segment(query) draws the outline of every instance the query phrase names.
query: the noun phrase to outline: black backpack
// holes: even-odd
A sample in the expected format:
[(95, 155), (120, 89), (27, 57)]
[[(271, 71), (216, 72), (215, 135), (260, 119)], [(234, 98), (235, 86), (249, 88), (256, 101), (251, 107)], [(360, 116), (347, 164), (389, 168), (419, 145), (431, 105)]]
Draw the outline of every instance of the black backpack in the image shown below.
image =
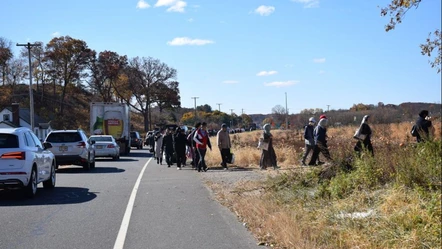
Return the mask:
[(412, 127), (411, 131), (410, 132), (413, 137), (417, 137), (419, 134), (419, 128), (415, 123)]

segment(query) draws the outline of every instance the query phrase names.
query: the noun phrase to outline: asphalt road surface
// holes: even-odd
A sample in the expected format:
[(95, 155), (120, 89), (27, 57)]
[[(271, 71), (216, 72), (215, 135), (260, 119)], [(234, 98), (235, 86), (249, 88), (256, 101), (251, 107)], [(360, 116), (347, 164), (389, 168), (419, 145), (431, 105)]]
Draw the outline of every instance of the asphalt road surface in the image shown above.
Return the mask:
[(79, 166), (61, 166), (57, 173), (56, 189), (50, 190), (43, 189), (40, 183), (37, 195), (34, 199), (24, 199), (18, 191), (0, 190), (0, 249), (27, 249), (31, 248), (46, 249), (93, 249), (97, 248), (112, 249), (203, 248), (208, 249), (245, 248), (264, 248), (256, 245), (254, 238), (229, 210), (212, 199), (209, 192), (202, 182), (198, 172), (191, 170), (188, 166), (179, 171), (174, 167), (169, 168), (165, 165), (157, 165), (147, 150), (131, 150), (131, 155), (116, 161), (108, 159), (97, 159), (96, 168), (90, 171), (85, 171)]

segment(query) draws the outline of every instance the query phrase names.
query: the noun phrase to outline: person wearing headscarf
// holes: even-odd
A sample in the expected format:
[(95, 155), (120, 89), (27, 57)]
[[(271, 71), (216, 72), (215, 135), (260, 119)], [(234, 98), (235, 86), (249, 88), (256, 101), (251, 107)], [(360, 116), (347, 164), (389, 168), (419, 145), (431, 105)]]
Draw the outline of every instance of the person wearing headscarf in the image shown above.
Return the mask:
[(354, 148), (354, 149), (358, 154), (364, 150), (364, 148), (368, 150), (373, 156), (374, 154), (373, 147), (371, 142), (371, 138), (372, 132), (370, 126), (368, 125), (369, 115), (365, 115), (362, 120), (358, 131), (358, 135), (360, 136), (356, 137), (358, 140)]
[(267, 150), (263, 149), (262, 150), (260, 161), (260, 169), (265, 170), (263, 169), (267, 169), (267, 167), (271, 166), (275, 169), (278, 169), (277, 163), (277, 159), (275, 151), (273, 147), (273, 136), (270, 131), (271, 129), (270, 123), (269, 125), (268, 123), (263, 126), (262, 142), (268, 143), (268, 148)]
[(418, 133), (416, 137), (416, 139), (418, 143), (426, 141), (430, 138), (431, 137), (429, 136), (434, 134), (434, 127), (432, 126), (431, 117), (430, 119), (428, 110), (422, 110), (419, 114), (419, 116), (416, 122)]
[(315, 148), (313, 154), (309, 163), (310, 166), (316, 165), (316, 162), (319, 158), (319, 153), (322, 153), (327, 160), (332, 161), (327, 144), (327, 128), (328, 120), (326, 116), (325, 115), (321, 115), (317, 126), (315, 127), (314, 132), (315, 144)]
[(162, 164), (163, 146), (163, 136), (161, 132), (157, 131), (155, 134), (154, 138), (154, 142), (155, 152), (154, 150), (155, 157), (157, 161), (157, 164)]
[(305, 161), (307, 157), (310, 153), (311, 150), (313, 155), (313, 152), (315, 147), (314, 134), (314, 127), (316, 123), (316, 121), (313, 116), (309, 118), (309, 122), (304, 128), (304, 133), (305, 147), (305, 151), (301, 162), (303, 166), (306, 166), (306, 162)]

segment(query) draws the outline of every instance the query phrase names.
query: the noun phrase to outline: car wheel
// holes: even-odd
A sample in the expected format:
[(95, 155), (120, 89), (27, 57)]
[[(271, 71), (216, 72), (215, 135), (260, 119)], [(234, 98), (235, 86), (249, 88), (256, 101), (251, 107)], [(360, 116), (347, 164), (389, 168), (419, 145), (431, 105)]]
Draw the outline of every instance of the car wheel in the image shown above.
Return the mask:
[(35, 167), (32, 168), (31, 173), (30, 179), (27, 186), (25, 186), (24, 191), (25, 196), (29, 198), (33, 198), (36, 194), (37, 190), (37, 184), (38, 186), (37, 179), (37, 172)]
[(90, 159), (90, 155), (88, 155), (88, 159), (83, 165), (83, 169), (86, 170), (90, 170), (91, 166)]
[(47, 180), (43, 182), (43, 187), (47, 189), (50, 189), (55, 187), (56, 178), (55, 167), (56, 167), (54, 161), (52, 164), (50, 178)]
[(95, 162), (96, 164), (95, 160), (95, 156), (94, 154), (94, 159), (93, 160), (90, 164), (90, 168), (93, 168), (91, 169), (95, 168)]

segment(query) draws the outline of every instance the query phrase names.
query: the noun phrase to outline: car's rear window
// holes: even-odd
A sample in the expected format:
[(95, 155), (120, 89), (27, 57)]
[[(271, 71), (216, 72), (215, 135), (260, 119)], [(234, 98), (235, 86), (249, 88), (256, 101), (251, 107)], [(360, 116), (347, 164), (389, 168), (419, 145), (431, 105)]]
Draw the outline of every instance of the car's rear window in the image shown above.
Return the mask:
[(131, 138), (137, 138), (138, 137), (137, 134), (138, 133), (132, 132), (130, 134)]
[(65, 143), (78, 142), (82, 141), (82, 139), (79, 133), (69, 132), (60, 132), (55, 133), (50, 133), (46, 140), (47, 142), (56, 143)]
[(19, 147), (18, 138), (16, 135), (12, 134), (0, 134), (0, 148), (17, 148)]
[(112, 140), (112, 138), (110, 137), (91, 137), (90, 140), (93, 141), (100, 141), (111, 142)]

